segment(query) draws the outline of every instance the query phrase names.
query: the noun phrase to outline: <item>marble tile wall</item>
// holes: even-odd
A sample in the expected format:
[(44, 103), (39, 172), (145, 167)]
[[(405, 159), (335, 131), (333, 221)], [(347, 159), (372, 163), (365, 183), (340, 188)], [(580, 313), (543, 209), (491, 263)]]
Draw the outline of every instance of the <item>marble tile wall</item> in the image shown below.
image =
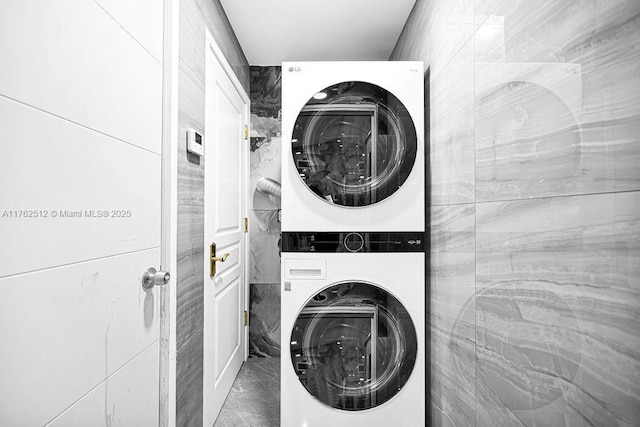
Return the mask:
[(210, 31), (246, 90), (249, 88), (249, 66), (223, 10), (219, 0), (180, 0), (179, 43), (179, 90), (178, 101), (179, 119), (178, 188), (178, 269), (176, 273), (177, 299), (177, 348), (176, 357), (177, 371), (176, 422), (178, 426), (201, 426), (203, 414), (203, 355), (204, 291), (203, 285), (204, 229), (204, 158), (193, 156), (186, 151), (186, 128), (194, 128), (200, 132), (204, 131), (205, 73), (205, 28)]
[(251, 206), (250, 219), (250, 339), (250, 355), (258, 357), (280, 357), (280, 258), (279, 252), (280, 236), (280, 199), (277, 193), (273, 191), (273, 185), (280, 183), (281, 169), (281, 70), (279, 66), (259, 67), (251, 66), (250, 71), (251, 124), (250, 183)]
[(640, 415), (640, 151), (640, 3), (633, 0), (578, 0), (533, 2), (522, 0), (418, 0), (394, 51), (391, 60), (421, 60), (425, 62), (430, 149), (429, 188), (431, 236), (429, 321), (431, 364), (429, 409), (433, 425), (515, 426), (636, 425)]
[(249, 330), (250, 338), (250, 356), (254, 357), (280, 357), (280, 322), (281, 306), (280, 283), (272, 284), (250, 284), (250, 326)]

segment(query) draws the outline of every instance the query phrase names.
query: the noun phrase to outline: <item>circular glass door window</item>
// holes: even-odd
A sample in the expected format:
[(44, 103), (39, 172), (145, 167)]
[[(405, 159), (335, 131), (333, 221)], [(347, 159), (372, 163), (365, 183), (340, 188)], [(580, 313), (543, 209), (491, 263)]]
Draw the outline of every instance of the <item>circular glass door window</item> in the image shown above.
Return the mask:
[(292, 153), (294, 164), (301, 179), (312, 192), (328, 203), (348, 207), (358, 207), (371, 205), (385, 199), (397, 191), (407, 179), (415, 162), (417, 146), (417, 138), (414, 124), (406, 108), (393, 94), (374, 84), (354, 81), (341, 83), (328, 87), (312, 97), (302, 109), (295, 123), (292, 138)]
[(342, 410), (355, 411), (370, 409), (386, 402), (397, 394), (407, 382), (415, 364), (417, 352), (417, 337), (411, 318), (402, 304), (393, 296), (379, 287), (364, 282), (344, 282), (332, 286), (315, 295), (300, 311), (291, 334), (290, 348), (293, 367), (301, 383), (311, 395), (328, 406)]

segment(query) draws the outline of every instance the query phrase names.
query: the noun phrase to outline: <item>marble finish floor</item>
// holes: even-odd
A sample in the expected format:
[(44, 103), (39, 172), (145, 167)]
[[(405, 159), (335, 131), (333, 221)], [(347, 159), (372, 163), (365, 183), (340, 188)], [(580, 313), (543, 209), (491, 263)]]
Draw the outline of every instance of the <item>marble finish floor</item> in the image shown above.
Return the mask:
[(243, 365), (224, 404), (220, 414), (213, 427), (278, 427), (280, 423), (280, 358), (258, 358), (254, 357), (247, 360)]

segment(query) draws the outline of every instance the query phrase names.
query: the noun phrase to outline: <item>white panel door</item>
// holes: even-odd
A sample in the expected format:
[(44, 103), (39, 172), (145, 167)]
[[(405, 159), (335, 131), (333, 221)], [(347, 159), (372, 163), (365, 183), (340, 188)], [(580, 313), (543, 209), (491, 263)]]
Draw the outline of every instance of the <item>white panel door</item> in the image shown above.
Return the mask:
[[(3, 2), (0, 19), (0, 135), (0, 421), (1, 426), (81, 426), (118, 425), (157, 426), (159, 422), (159, 362), (160, 288), (144, 291), (140, 279), (148, 267), (159, 268), (161, 253), (161, 194), (162, 64), (150, 52), (149, 40), (162, 44), (162, 21), (138, 31), (126, 31), (127, 19), (118, 20), (93, 1), (58, 0)], [(162, 19), (162, 1), (150, 13), (151, 19)]]
[(247, 208), (246, 200), (248, 177), (248, 142), (244, 138), (244, 128), (248, 118), (248, 104), (244, 102), (212, 50), (208, 46), (206, 63), (205, 140), (204, 154), (205, 162), (205, 224), (204, 229), (206, 254), (210, 255), (210, 245), (216, 243), (216, 256), (226, 258), (223, 262), (216, 262), (216, 273), (211, 277), (209, 259), (205, 256), (204, 323), (204, 425), (209, 426), (213, 425), (237, 374), (246, 356), (246, 346), (244, 318), (246, 287), (246, 235), (244, 231), (244, 220)]

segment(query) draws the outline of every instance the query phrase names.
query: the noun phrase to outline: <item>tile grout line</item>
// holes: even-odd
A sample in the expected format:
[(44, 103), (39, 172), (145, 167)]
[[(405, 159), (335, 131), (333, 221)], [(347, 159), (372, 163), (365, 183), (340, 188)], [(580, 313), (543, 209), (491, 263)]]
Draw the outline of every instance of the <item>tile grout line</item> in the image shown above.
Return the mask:
[(10, 279), (35, 273), (40, 273), (48, 270), (52, 270), (65, 268), (73, 266), (77, 266), (88, 263), (105, 260), (110, 258), (114, 258), (124, 256), (160, 249), (160, 245), (156, 246), (125, 252), (113, 254), (95, 258), (72, 262), (69, 263), (45, 267), (34, 270), (23, 272), (16, 273), (0, 277), (0, 282), (6, 279)]
[(112, 15), (96, 0), (93, 0), (96, 5), (108, 16), (128, 35), (144, 50), (160, 65), (163, 63), (141, 43), (135, 36), (131, 33)]
[(583, 197), (607, 195), (631, 193), (640, 193), (640, 188), (638, 189), (634, 189), (611, 191), (606, 191), (586, 193), (567, 194), (561, 195), (537, 197), (513, 199), (501, 199), (481, 201), (473, 201), (457, 203), (443, 204), (435, 204), (431, 207), (445, 207), (460, 206), (483, 205), (494, 203), (522, 202), (542, 200), (559, 199), (578, 197)]
[(64, 121), (104, 136), (110, 139), (115, 140), (154, 155), (161, 157), (161, 153), (156, 152), (120, 138), (75, 121), (31, 104), (19, 100), (10, 96), (0, 93), (0, 98), (4, 98), (26, 107), (33, 109), (47, 115)]
[(66, 413), (82, 400), (108, 381), (126, 367), (133, 362), (138, 358), (145, 352), (150, 348), (157, 343), (159, 343), (159, 339), (157, 339), (150, 344), (139, 352), (113, 372), (100, 381), (96, 386), (92, 387), (89, 391), (84, 394), (63, 410), (51, 420), (45, 423), (45, 427), (49, 425), (56, 420)]
[[(475, 40), (474, 39), (479, 30), (489, 19), (494, 11), (500, 6), (501, 2), (499, 2), (494, 8), (491, 13), (487, 15), (485, 19), (475, 27), (475, 11), (473, 14), (474, 18), (472, 25), (474, 27), (473, 31), (467, 40), (459, 47), (440, 71), (435, 75), (433, 79), (434, 81), (451, 65), (453, 60), (462, 50), (470, 41), (475, 44)], [(474, 81), (475, 79), (475, 49), (473, 46), (474, 50), (474, 55), (472, 59), (474, 67)], [(474, 89), (475, 92), (475, 86)]]

